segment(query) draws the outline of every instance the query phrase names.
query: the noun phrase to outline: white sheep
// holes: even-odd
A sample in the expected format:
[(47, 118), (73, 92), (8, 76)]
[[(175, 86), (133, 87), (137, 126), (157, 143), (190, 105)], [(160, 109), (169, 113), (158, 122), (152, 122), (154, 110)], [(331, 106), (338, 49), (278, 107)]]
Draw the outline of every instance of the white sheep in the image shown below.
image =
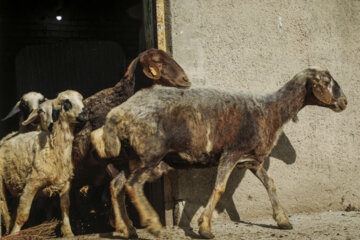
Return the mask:
[(1, 120), (4, 121), (12, 117), (16, 114), (20, 112), (19, 125), (19, 129), (18, 131), (14, 131), (10, 133), (3, 137), (0, 141), (0, 145), (1, 147), (2, 143), (11, 138), (14, 136), (18, 135), (20, 133), (25, 133), (30, 131), (39, 130), (40, 130), (40, 128), (39, 124), (33, 122), (30, 124), (24, 125), (22, 124), (32, 111), (38, 108), (40, 104), (44, 102), (46, 99), (41, 93), (35, 92), (29, 92), (25, 94), (20, 98), (20, 99), (15, 105), (6, 117)]
[[(38, 192), (50, 196), (54, 194), (59, 194), (63, 221), (61, 229), (64, 236), (72, 236), (73, 234), (70, 226), (69, 217), (69, 208), (70, 204), (69, 197), (70, 181), (73, 176), (73, 165), (71, 157), (74, 125), (79, 122), (87, 121), (87, 118), (82, 101), (83, 97), (76, 91), (68, 90), (59, 94), (57, 98), (50, 104), (50, 112), (48, 102), (41, 104), (38, 109), (32, 112), (27, 120), (22, 124), (27, 125), (39, 117), (41, 123), (42, 129), (47, 131), (33, 131), (15, 136), (3, 143), (0, 147), (0, 182), (5, 186), (12, 196), (16, 196), (20, 197), (19, 204), (17, 211), (16, 219), (11, 233), (15, 233), (19, 231), (28, 218), (33, 199)], [(57, 122), (52, 123), (54, 109), (60, 111)], [(1, 189), (1, 195), (2, 205), (6, 204), (4, 189)], [(5, 221), (5, 225), (10, 224)], [(7, 230), (10, 226), (6, 226)]]
[[(40, 130), (40, 125), (36, 123), (32, 122), (29, 124), (22, 124), (32, 111), (38, 109), (39, 105), (46, 100), (44, 96), (40, 93), (36, 92), (28, 92), (22, 96), (5, 118), (1, 119), (4, 121), (14, 116), (15, 114), (20, 113), (19, 124), (19, 130), (9, 133), (0, 140), (0, 146), (5, 142), (15, 136), (19, 134), (28, 132), (36, 130)], [(3, 220), (8, 229), (11, 221), (11, 217), (7, 214), (3, 214)], [(6, 204), (2, 203), (1, 208), (2, 212), (7, 213), (8, 211)], [(5, 196), (1, 196), (0, 200), (1, 199), (5, 199)], [(0, 194), (4, 194), (2, 191)]]
[(33, 110), (39, 108), (37, 107), (47, 99), (40, 93), (36, 92), (29, 92), (25, 94), (24, 94), (20, 99), (15, 105), (6, 117), (1, 120), (4, 121), (12, 117), (16, 114), (20, 112), (19, 127), (19, 131), (22, 132), (26, 132), (36, 130), (40, 130), (40, 129), (37, 124), (34, 125), (32, 124), (24, 126), (22, 123), (30, 114)]

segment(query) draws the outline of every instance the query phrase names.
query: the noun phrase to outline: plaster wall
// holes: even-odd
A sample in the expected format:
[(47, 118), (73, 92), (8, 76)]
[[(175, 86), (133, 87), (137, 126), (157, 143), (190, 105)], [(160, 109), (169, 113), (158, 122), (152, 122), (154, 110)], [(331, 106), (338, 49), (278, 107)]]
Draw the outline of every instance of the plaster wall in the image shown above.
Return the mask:
[[(358, 108), (360, 101), (359, 93), (360, 89), (360, 0), (354, 0), (255, 0), (168, 0), (168, 7), (169, 46), (174, 57), (186, 71), (194, 85), (216, 88), (237, 89), (258, 94), (269, 93), (275, 91), (288, 81), (298, 72), (311, 65), (326, 67), (341, 86), (348, 99), (348, 107), (344, 112), (336, 113), (324, 108), (307, 107), (298, 114), (299, 123), (287, 123), (278, 144), (265, 164), (268, 174), (274, 179), (280, 201), (289, 214), (341, 210), (351, 207), (360, 208), (360, 116)], [(237, 221), (272, 215), (271, 205), (265, 189), (257, 178), (250, 172), (246, 172), (235, 169), (229, 180), (227, 188), (217, 207), (215, 218)], [(216, 169), (203, 169), (201, 170), (179, 170), (171, 175), (172, 195), (175, 201), (175, 223), (182, 225), (194, 224), (210, 196), (215, 179)]]

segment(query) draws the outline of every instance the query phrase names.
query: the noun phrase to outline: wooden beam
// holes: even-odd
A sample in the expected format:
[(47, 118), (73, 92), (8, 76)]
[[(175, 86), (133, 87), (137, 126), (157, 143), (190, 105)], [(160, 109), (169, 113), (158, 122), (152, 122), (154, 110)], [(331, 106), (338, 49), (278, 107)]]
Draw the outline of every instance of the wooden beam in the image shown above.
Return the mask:
[(143, 14), (144, 20), (143, 18), (144, 29), (145, 41), (146, 45), (146, 49), (148, 49), (156, 47), (155, 43), (154, 24), (154, 17), (153, 0), (142, 0), (143, 8)]
[[(164, 0), (142, 0), (143, 5), (144, 23), (144, 30), (146, 45), (146, 49), (156, 47), (166, 52), (167, 51), (166, 40), (165, 17), (165, 9)], [(173, 226), (173, 210), (174, 204), (172, 195), (171, 182), (169, 176), (165, 175), (161, 180), (150, 184), (149, 189), (150, 200), (157, 211), (162, 222), (167, 226)]]
[[(157, 45), (158, 49), (160, 49), (166, 52), (167, 51), (166, 40), (165, 16), (165, 9), (164, 0), (156, 0), (156, 19), (157, 41)], [(163, 184), (165, 212), (165, 225), (168, 226), (172, 226), (174, 225), (173, 216), (173, 210), (174, 204), (172, 194), (171, 183), (170, 178), (167, 174), (163, 178)]]
[(158, 49), (160, 49), (166, 52), (167, 48), (166, 45), (166, 40), (165, 21), (165, 9), (164, 0), (156, 0), (156, 11), (157, 31), (157, 45)]

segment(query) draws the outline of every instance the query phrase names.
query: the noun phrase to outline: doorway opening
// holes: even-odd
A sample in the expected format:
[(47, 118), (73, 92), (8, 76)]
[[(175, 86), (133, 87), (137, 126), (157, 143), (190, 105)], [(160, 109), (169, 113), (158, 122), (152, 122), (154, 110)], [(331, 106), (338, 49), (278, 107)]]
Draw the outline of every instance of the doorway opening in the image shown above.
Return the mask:
[[(85, 98), (102, 89), (114, 86), (121, 78), (125, 72), (128, 65), (138, 54), (146, 49), (144, 29), (143, 4), (147, 1), (139, 0), (35, 0), (31, 1), (23, 0), (0, 0), (0, 118), (5, 116), (24, 93), (31, 91), (39, 92), (49, 99), (55, 97), (57, 93), (69, 89), (78, 90)], [(111, 207), (108, 191), (108, 186), (104, 186), (98, 193), (99, 204), (106, 210), (103, 212), (92, 209), (74, 209), (78, 206), (76, 202), (71, 202), (70, 214), (72, 227), (75, 234), (113, 231), (109, 224), (109, 218)], [(29, 219), (24, 228), (39, 224), (45, 220), (51, 218), (61, 219), (58, 202), (56, 199), (45, 200), (33, 204)], [(145, 192), (163, 220), (162, 183), (160, 179), (158, 183), (145, 185)], [(14, 118), (0, 123), (0, 138), (18, 128), (18, 121)], [(137, 212), (128, 202), (130, 218), (139, 226)], [(88, 221), (79, 220), (80, 216), (94, 216)], [(18, 205), (14, 200), (13, 205)]]

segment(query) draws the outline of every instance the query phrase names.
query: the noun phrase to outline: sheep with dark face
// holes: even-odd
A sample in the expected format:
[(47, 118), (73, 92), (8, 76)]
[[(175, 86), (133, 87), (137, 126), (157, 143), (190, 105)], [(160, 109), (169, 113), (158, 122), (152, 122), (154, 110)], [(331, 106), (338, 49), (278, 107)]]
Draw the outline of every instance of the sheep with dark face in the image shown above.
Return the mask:
[[(3, 186), (7, 188), (11, 195), (20, 197), (17, 212), (16, 220), (11, 233), (15, 233), (19, 231), (28, 218), (32, 202), (35, 195), (39, 192), (47, 196), (54, 194), (60, 194), (60, 206), (62, 211), (63, 221), (61, 229), (64, 236), (69, 236), (73, 235), (70, 225), (69, 218), (69, 197), (70, 181), (73, 176), (73, 165), (71, 157), (74, 125), (79, 122), (85, 122), (87, 118), (82, 101), (82, 97), (78, 92), (69, 90), (59, 94), (55, 100), (51, 101), (49, 100), (41, 104), (38, 109), (32, 111), (27, 120), (22, 123), (25, 125), (40, 118), (41, 126), (43, 131), (34, 131), (21, 134), (10, 139), (3, 143), (0, 147), (0, 168), (1, 200), (6, 204)], [(4, 216), (9, 215), (6, 208), (2, 206)], [(6, 229), (9, 229), (9, 222), (5, 221)]]
[[(45, 101), (45, 97), (41, 94), (36, 92), (31, 92), (24, 94), (21, 98), (15, 105), (6, 117), (1, 120), (5, 121), (10, 118), (11, 118), (18, 113), (20, 113), (19, 124), (19, 131), (14, 131), (10, 133), (3, 137), (0, 141), (0, 146), (7, 141), (13, 137), (19, 134), (41, 129), (38, 123), (33, 123), (24, 125), (23, 123), (32, 111), (38, 109), (39, 105)], [(3, 214), (4, 221), (8, 232), (11, 219), (9, 215)], [(8, 212), (7, 206), (4, 202), (1, 206), (4, 213)], [(5, 199), (5, 195), (0, 198)], [(2, 191), (0, 194), (4, 194)]]
[(136, 162), (127, 181), (120, 173), (116, 179), (122, 179), (132, 201), (140, 214), (142, 225), (146, 225), (151, 232), (158, 233), (161, 228), (158, 216), (144, 196), (142, 186), (151, 177), (151, 173), (168, 153), (177, 152), (183, 160), (175, 161), (170, 158), (166, 163), (173, 167), (186, 164), (190, 166), (218, 166), (216, 182), (213, 192), (198, 222), (200, 235), (205, 238), (212, 238), (210, 223), (212, 214), (221, 195), (225, 191), (226, 183), (234, 167), (250, 169), (261, 181), (268, 192), (273, 209), (273, 216), (279, 227), (285, 229), (293, 228), (277, 197), (273, 180), (269, 178), (263, 166), (263, 162), (275, 145), (285, 123), (294, 118), (301, 109), (307, 105), (314, 105), (329, 108), (336, 112), (340, 112), (346, 108), (347, 102), (345, 95), (327, 70), (315, 67), (311, 67), (299, 73), (275, 93), (261, 97), (208, 89), (196, 89), (183, 90), (160, 87), (137, 93), (126, 102), (110, 111), (106, 119), (105, 125), (92, 133), (92, 142), (100, 156), (104, 158), (120, 156), (121, 159), (125, 144), (130, 146), (135, 153), (129, 158), (120, 161)]
[(15, 105), (10, 112), (6, 117), (1, 120), (4, 121), (12, 117), (18, 113), (20, 113), (19, 124), (19, 129), (18, 131), (14, 131), (10, 133), (3, 137), (0, 141), (0, 145), (1, 147), (2, 143), (21, 133), (25, 133), (30, 131), (39, 130), (40, 130), (40, 127), (38, 123), (33, 123), (26, 125), (26, 126), (22, 124), (32, 111), (38, 108), (38, 106), (46, 100), (42, 94), (35, 92), (31, 92), (24, 94), (21, 98)]
[(25, 132), (27, 132), (35, 130), (39, 130), (40, 128), (36, 125), (31, 124), (26, 126), (22, 125), (22, 122), (27, 119), (27, 118), (33, 110), (37, 109), (39, 105), (45, 101), (46, 100), (44, 96), (40, 93), (34, 92), (31, 92), (24, 94), (21, 98), (15, 105), (6, 117), (2, 119), (4, 121), (12, 117), (16, 114), (20, 112), (21, 113), (19, 121), (19, 131), (20, 133)]

